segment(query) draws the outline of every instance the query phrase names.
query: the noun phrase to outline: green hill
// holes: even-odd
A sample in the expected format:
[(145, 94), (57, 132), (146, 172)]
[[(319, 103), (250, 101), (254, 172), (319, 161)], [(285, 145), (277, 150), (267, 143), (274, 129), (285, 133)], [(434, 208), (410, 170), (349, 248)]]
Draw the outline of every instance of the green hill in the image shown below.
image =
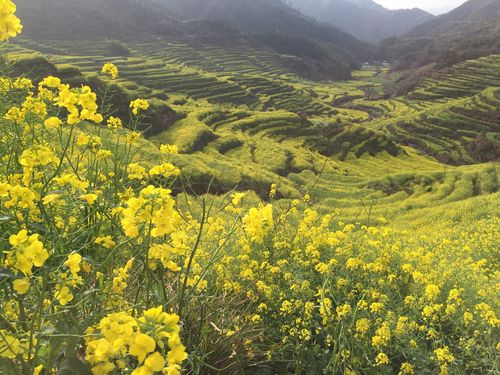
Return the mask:
[(304, 55), (315, 58), (324, 62), (330, 61), (334, 64), (342, 66), (359, 66), (359, 63), (371, 57), (373, 50), (371, 46), (358, 40), (349, 34), (337, 28), (324, 24), (319, 23), (286, 5), (280, 0), (214, 0), (210, 1), (194, 0), (154, 0), (186, 19), (219, 19), (227, 22), (240, 31), (246, 33), (261, 35), (259, 39), (272, 48), (277, 48), (281, 53), (297, 55), (297, 50), (301, 51), (300, 55)]
[(363, 50), (368, 46), (345, 32), (333, 27), (319, 23), (286, 5), (280, 0), (213, 0), (209, 1), (193, 0), (154, 0), (162, 4), (184, 18), (191, 19), (220, 19), (225, 20), (241, 31), (254, 34), (281, 33), (333, 44), (350, 52), (359, 57), (363, 57), (368, 52)]
[(223, 194), (235, 188), (252, 191), (265, 200), (270, 185), (277, 182), (279, 198), (292, 199), (310, 191), (315, 203), (325, 210), (340, 209), (344, 218), (369, 220), (374, 215), (397, 217), (411, 211), (493, 193), (498, 190), (497, 168), (491, 165), (463, 166), (456, 165), (498, 161), (500, 140), (498, 136), (499, 75), (500, 56), (496, 55), (456, 65), (447, 75), (425, 81), (406, 97), (382, 99), (397, 83), (397, 77), (374, 67), (356, 73), (353, 81), (313, 83), (293, 75), (281, 66), (275, 54), (253, 49), (203, 46), (195, 48), (187, 44), (162, 42), (148, 43), (139, 41), (121, 44), (131, 53), (120, 58), (103, 55), (108, 42), (75, 45), (73, 41), (53, 41), (42, 43), (20, 38), (11, 48), (14, 57), (28, 47), (42, 52), (62, 70), (70, 64), (89, 74), (98, 71), (104, 62), (113, 61), (121, 72), (116, 85), (131, 98), (143, 97), (169, 108), (177, 117), (155, 132), (150, 142), (177, 144), (183, 153), (175, 156), (175, 162), (184, 172), (184, 183), (197, 193), (203, 193), (209, 183), (213, 194)]

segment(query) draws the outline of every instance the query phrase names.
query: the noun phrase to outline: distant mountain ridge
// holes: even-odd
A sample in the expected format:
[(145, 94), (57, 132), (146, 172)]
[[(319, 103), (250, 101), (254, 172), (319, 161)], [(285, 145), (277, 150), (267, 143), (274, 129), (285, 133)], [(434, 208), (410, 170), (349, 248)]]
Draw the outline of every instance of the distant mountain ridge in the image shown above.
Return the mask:
[(435, 18), (413, 28), (399, 37), (386, 40), (381, 44), (380, 55), (394, 63), (396, 68), (412, 68), (434, 63), (441, 67), (448, 66), (461, 61), (500, 52), (500, 0), (470, 0), (448, 13)]
[(35, 0), (16, 0), (18, 14), (24, 21), (24, 28), (21, 36), (40, 39), (78, 39), (99, 37), (118, 38), (140, 38), (144, 35), (179, 31), (183, 28), (181, 24), (167, 13), (165, 9), (147, 0)]
[(412, 9), (390, 10), (385, 8), (372, 0), (288, 0), (288, 3), (305, 14), (315, 18), (322, 22), (327, 22), (340, 28), (360, 39), (374, 43), (376, 43), (388, 37), (400, 34), (409, 30), (413, 27), (434, 18), (434, 16), (418, 8)]

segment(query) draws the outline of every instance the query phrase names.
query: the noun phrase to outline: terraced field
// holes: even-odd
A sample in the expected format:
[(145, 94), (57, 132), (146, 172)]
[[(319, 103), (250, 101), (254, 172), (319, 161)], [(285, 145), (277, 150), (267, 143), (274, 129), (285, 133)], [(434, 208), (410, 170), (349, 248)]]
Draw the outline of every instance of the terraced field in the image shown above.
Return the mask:
[(500, 87), (499, 55), (492, 55), (485, 57), (467, 61), (458, 64), (448, 69), (446, 73), (436, 78), (430, 78), (423, 81), (413, 92), (408, 95), (409, 98), (413, 98), (421, 100), (430, 100), (455, 98), (471, 96), (480, 92), (488, 87)]
[(326, 211), (338, 209), (342, 217), (361, 221), (374, 220), (380, 216), (391, 217), (408, 215), (430, 207), (446, 206), (456, 202), (495, 196), (498, 191), (498, 168), (495, 163), (500, 159), (500, 54), (458, 64), (436, 78), (426, 79), (405, 97), (385, 98), (397, 83), (398, 76), (378, 67), (372, 67), (353, 73), (353, 80), (342, 82), (316, 82), (305, 80), (291, 73), (284, 63), (285, 57), (266, 50), (197, 46), (161, 41), (153, 43), (120, 43), (109, 41), (82, 43), (77, 46), (63, 41), (41, 43), (21, 39), (9, 47), (12, 54), (39, 51), (60, 68), (67, 68), (69, 64), (88, 74), (98, 72), (105, 62), (114, 62), (121, 72), (117, 84), (131, 98), (142, 97), (163, 102), (179, 115), (180, 119), (149, 140), (155, 143), (175, 143), (183, 150), (174, 160), (185, 172), (183, 177), (194, 193), (204, 193), (209, 182), (213, 193), (225, 193), (235, 188), (254, 191), (262, 199), (267, 199), (269, 187), (273, 182), (278, 184), (278, 196), (284, 203), (306, 193), (311, 193), (313, 203)]

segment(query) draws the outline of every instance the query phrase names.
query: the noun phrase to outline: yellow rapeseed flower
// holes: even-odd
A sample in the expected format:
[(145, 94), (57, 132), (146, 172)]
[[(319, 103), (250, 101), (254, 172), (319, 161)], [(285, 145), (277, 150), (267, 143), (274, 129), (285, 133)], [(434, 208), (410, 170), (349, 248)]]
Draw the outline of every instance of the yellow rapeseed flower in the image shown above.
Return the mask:
[(245, 196), (247, 194), (243, 193), (236, 192), (231, 195), (231, 202), (233, 206), (237, 206), (240, 202)]
[(57, 117), (50, 117), (45, 120), (44, 124), (47, 128), (52, 129), (58, 128), (58, 127), (62, 125), (62, 121)]
[(92, 206), (95, 202), (97, 200), (98, 196), (97, 194), (85, 194), (80, 196), (80, 199), (84, 201), (89, 205)]
[(428, 300), (433, 301), (437, 299), (440, 294), (440, 289), (437, 285), (433, 284), (429, 284), (428, 286), (427, 284), (425, 291), (425, 295)]
[(121, 119), (113, 116), (112, 116), (108, 118), (107, 124), (108, 128), (115, 129), (117, 129), (122, 128), (123, 124)]
[(42, 267), (47, 259), (49, 258), (49, 253), (44, 247), (42, 242), (38, 238), (38, 234), (34, 234), (29, 236), (27, 230), (22, 230), (18, 233), (10, 236), (9, 241), (12, 246), (11, 250), (6, 252), (7, 256), (6, 264), (12, 268), (15, 273), (21, 272), (26, 275), (32, 275), (32, 267)]
[(259, 208), (251, 208), (248, 213), (243, 219), (243, 223), (248, 234), (252, 241), (258, 243), (262, 243), (264, 238), (269, 231), (274, 227), (273, 212), (273, 206), (270, 204)]
[(156, 343), (154, 339), (147, 335), (140, 332), (135, 338), (133, 343), (130, 347), (129, 354), (138, 358), (139, 362), (142, 362), (148, 354), (154, 351), (156, 346)]
[(170, 145), (164, 144), (160, 146), (160, 152), (164, 154), (178, 154), (179, 151), (178, 146), (174, 145)]
[(410, 363), (406, 362), (402, 364), (399, 372), (398, 375), (412, 375), (414, 374), (414, 370), (412, 365)]
[(54, 295), (54, 298), (59, 301), (59, 303), (63, 306), (67, 305), (70, 302), (74, 299), (74, 297), (69, 287), (67, 286), (63, 286), (57, 285), (56, 287), (56, 291)]
[(143, 99), (136, 99), (130, 103), (130, 108), (132, 109), (132, 113), (135, 115), (138, 115), (140, 109), (141, 110), (147, 110), (149, 107), (149, 102)]
[(19, 18), (15, 16), (16, 9), (16, 5), (10, 0), (0, 0), (0, 42), (8, 40), (10, 38), (14, 37), (22, 31), (22, 26)]
[(119, 73), (118, 69), (114, 64), (110, 63), (106, 63), (103, 67), (101, 73), (102, 71), (102, 74), (110, 76), (112, 79), (116, 79), (118, 77)]
[(80, 265), (82, 260), (82, 256), (79, 254), (75, 253), (69, 255), (64, 263), (65, 266), (69, 268), (71, 273), (73, 274), (77, 274), (80, 270)]
[(370, 321), (366, 318), (361, 318), (356, 321), (356, 332), (360, 334), (364, 334), (369, 330), (370, 326)]
[(455, 359), (453, 355), (449, 350), (448, 346), (444, 346), (444, 347), (434, 350), (437, 360), (441, 363), (450, 363)]
[(376, 358), (375, 361), (376, 366), (387, 365), (390, 363), (388, 356), (384, 353), (379, 353)]
[(30, 285), (30, 281), (29, 278), (21, 278), (23, 279), (18, 279), (14, 280), (13, 285), (13, 287), (17, 294), (22, 295), (26, 294), (29, 289)]

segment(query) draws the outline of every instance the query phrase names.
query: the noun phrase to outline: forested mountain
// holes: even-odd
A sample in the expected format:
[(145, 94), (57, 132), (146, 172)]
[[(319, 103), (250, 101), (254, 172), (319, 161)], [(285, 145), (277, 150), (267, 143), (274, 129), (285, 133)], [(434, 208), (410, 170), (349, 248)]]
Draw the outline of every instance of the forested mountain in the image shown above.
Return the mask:
[(366, 58), (370, 53), (369, 46), (343, 31), (339, 29), (325, 24), (321, 24), (286, 5), (280, 0), (154, 0), (155, 2), (163, 5), (185, 19), (219, 19), (227, 21), (234, 27), (242, 32), (254, 34), (278, 34), (312, 40), (335, 48), (338, 53), (342, 51), (344, 55), (350, 55), (355, 58)]
[(381, 55), (393, 61), (396, 68), (402, 68), (417, 67), (436, 62), (440, 66), (448, 66), (456, 62), (500, 52), (500, 0), (470, 0), (461, 6), (450, 12), (417, 26), (400, 37), (388, 39), (381, 44)]
[(339, 27), (360, 39), (371, 42), (378, 42), (383, 39), (409, 30), (413, 27), (426, 21), (433, 19), (434, 16), (420, 9), (411, 9), (391, 10), (387, 9), (371, 0), (289, 0), (290, 4), (305, 14), (313, 17), (320, 21), (329, 23)]
[(470, 0), (447, 14), (442, 15), (413, 28), (404, 35), (408, 37), (422, 37), (432, 35), (456, 33), (460, 27), (467, 27), (467, 25), (487, 21), (498, 21), (500, 18), (500, 1), (496, 0)]
[(351, 49), (361, 47), (361, 43), (345, 33), (335, 28), (322, 25), (307, 17), (287, 5), (281, 0), (153, 0), (157, 3), (162, 4), (184, 18), (191, 19), (220, 19), (227, 20), (236, 28), (244, 32), (256, 34), (276, 32), (312, 38), (328, 42), (332, 42)]

